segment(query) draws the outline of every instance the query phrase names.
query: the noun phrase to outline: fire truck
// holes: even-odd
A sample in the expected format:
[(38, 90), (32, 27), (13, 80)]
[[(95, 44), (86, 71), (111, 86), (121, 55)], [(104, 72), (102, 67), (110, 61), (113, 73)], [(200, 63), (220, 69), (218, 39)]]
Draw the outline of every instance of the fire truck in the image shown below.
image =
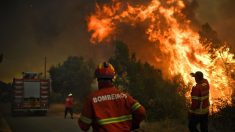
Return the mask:
[(50, 85), (50, 80), (48, 79), (42, 79), (41, 74), (42, 76), (42, 73), (30, 72), (23, 72), (23, 77), (21, 78), (15, 78), (13, 79), (12, 88), (12, 105), (11, 109), (12, 111), (12, 115), (17, 115), (18, 113), (27, 112), (31, 112), (43, 115), (46, 115), (48, 110), (49, 105), (49, 101)]

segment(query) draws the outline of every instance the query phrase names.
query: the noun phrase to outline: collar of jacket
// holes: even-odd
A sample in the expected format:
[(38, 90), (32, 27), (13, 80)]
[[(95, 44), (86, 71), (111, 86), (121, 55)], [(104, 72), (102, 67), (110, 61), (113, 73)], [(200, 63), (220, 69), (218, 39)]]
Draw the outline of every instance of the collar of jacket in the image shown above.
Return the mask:
[(98, 83), (99, 89), (111, 87), (113, 87), (113, 85), (112, 81), (99, 81)]

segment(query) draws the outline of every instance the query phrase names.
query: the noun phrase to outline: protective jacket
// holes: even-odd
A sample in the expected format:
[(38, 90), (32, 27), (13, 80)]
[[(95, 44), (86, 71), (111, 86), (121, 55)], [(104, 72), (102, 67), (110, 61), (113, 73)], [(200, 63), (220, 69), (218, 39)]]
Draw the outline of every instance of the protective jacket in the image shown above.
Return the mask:
[(205, 79), (203, 79), (203, 80), (196, 84), (192, 89), (191, 95), (191, 99), (192, 101), (191, 106), (189, 111), (191, 114), (200, 115), (208, 114), (209, 110), (209, 84), (207, 80)]
[(88, 98), (84, 106), (80, 117), (78, 122), (81, 129), (85, 131), (89, 129), (90, 126), (92, 126), (94, 132), (129, 132), (133, 129), (138, 127), (140, 122), (144, 119), (145, 115), (145, 110), (143, 106), (129, 95), (126, 93), (121, 92), (121, 91), (114, 87), (111, 87), (107, 88), (103, 88), (91, 94)]
[(72, 108), (73, 106), (73, 97), (72, 96), (68, 96), (65, 101), (65, 107), (68, 108)]

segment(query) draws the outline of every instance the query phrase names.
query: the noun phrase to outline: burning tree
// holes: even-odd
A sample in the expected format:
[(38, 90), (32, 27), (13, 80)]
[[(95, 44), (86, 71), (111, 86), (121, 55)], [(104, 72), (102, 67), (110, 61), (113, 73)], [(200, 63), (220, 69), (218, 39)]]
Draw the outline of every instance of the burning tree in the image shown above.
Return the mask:
[[(177, 119), (184, 120), (187, 112), (186, 106), (184, 102), (186, 101), (183, 91), (182, 87), (188, 87), (186, 86), (181, 86), (184, 84), (181, 79), (180, 75), (176, 77), (174, 77), (173, 81), (165, 80), (163, 78), (161, 70), (156, 68), (148, 63), (139, 61), (135, 58), (135, 54), (130, 55), (129, 50), (126, 44), (120, 41), (113, 42), (116, 46), (114, 55), (109, 60), (114, 66), (116, 70), (117, 76), (125, 74), (126, 79), (128, 78), (129, 83), (124, 89), (121, 87), (122, 90), (129, 93), (137, 99), (142, 104), (143, 104), (147, 111), (147, 120), (150, 121), (161, 120), (167, 118), (172, 118)], [(118, 76), (114, 81), (117, 86), (126, 85), (119, 81)], [(174, 111), (171, 110), (174, 109)]]
[[(205, 76), (210, 82), (210, 99), (214, 111), (217, 111), (217, 108), (225, 104), (216, 102), (219, 99), (228, 104), (231, 104), (231, 98), (233, 90), (233, 86), (231, 85), (234, 81), (230, 73), (232, 73), (234, 68), (235, 59), (229, 48), (226, 44), (216, 40), (217, 46), (213, 47), (211, 41), (205, 41), (206, 39), (202, 37), (204, 32), (199, 33), (196, 31), (192, 22), (184, 12), (188, 5), (190, 5), (190, 1), (182, 0), (151, 0), (143, 4), (134, 3), (129, 1), (114, 0), (107, 4), (96, 4), (96, 12), (88, 17), (88, 29), (91, 33), (91, 43), (98, 43), (104, 41), (108, 41), (115, 38), (120, 33), (119, 26), (121, 24), (135, 26), (141, 23), (145, 23), (145, 33), (146, 37), (159, 51), (151, 54), (156, 58), (151, 63), (162, 70), (166, 79), (172, 80), (177, 75), (181, 75), (185, 84), (192, 84), (193, 80), (188, 73), (194, 72), (199, 70), (203, 72)], [(203, 26), (204, 30), (209, 26)], [(184, 96), (188, 97), (189, 93)], [(212, 31), (212, 36), (215, 35)]]

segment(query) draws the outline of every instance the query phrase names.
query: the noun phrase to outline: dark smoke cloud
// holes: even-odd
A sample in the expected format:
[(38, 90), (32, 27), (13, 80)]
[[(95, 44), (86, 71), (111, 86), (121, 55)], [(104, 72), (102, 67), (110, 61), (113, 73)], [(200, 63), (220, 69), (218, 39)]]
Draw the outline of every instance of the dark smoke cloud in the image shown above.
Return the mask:
[(200, 26), (200, 24), (197, 18), (196, 17), (196, 8), (197, 10), (199, 5), (198, 2), (195, 0), (189, 0), (191, 1), (187, 0), (184, 0), (185, 2), (186, 7), (183, 9), (183, 12), (187, 18), (187, 19), (191, 20), (192, 26), (192, 28), (199, 28)]
[(0, 65), (0, 80), (6, 81), (10, 81), (13, 77), (18, 76), (24, 71), (34, 71), (43, 72), (44, 58), (47, 55), (48, 67), (55, 65), (64, 61), (69, 55), (83, 56), (86, 58), (92, 58), (98, 61), (106, 59), (108, 55), (112, 53), (112, 46), (94, 46), (89, 41), (89, 33), (87, 32), (86, 21), (86, 17), (94, 10), (95, 4), (94, 0), (70, 0), (68, 1), (62, 0), (2, 0), (0, 6), (0, 15), (1, 19), (0, 24), (0, 54), (3, 53), (4, 57), (3, 61)]
[(203, 23), (207, 23), (207, 21), (218, 34), (219, 38), (223, 40), (224, 41), (228, 41), (229, 43), (232, 47), (233, 51), (235, 51), (235, 13), (234, 15), (235, 10), (234, 5), (235, 7), (235, 1), (233, 0), (197, 0), (199, 4), (199, 6), (196, 13), (197, 13), (197, 17), (200, 22)]

